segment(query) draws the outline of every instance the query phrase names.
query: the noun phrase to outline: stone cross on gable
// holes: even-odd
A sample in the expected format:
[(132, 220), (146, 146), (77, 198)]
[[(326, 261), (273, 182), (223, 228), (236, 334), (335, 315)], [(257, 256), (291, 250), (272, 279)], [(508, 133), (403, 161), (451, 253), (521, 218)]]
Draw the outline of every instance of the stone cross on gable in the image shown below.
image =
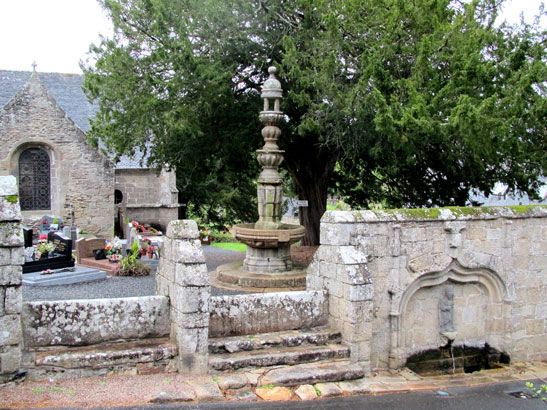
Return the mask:
[(35, 61), (33, 61), (32, 65), (34, 73), (35, 71), (36, 73), (36, 69), (37, 65)]

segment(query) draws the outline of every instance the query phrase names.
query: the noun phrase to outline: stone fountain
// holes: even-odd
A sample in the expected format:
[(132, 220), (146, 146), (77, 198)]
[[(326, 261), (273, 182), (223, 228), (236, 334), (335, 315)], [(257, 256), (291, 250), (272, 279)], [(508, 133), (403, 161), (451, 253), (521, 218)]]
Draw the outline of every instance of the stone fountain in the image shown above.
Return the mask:
[(259, 118), (264, 126), (262, 133), (265, 143), (262, 149), (257, 150), (257, 159), (263, 169), (259, 176), (257, 191), (259, 220), (255, 223), (240, 224), (233, 227), (232, 234), (237, 240), (247, 245), (246, 257), (243, 263), (239, 262), (221, 265), (213, 276), (213, 283), (225, 287), (244, 287), (257, 289), (274, 288), (301, 288), (305, 286), (305, 271), (292, 268), (290, 245), (304, 238), (304, 226), (283, 224), (281, 220), (282, 190), (282, 178), (278, 171), (278, 166), (282, 163), (284, 151), (279, 149), (277, 141), (281, 133), (279, 126), (285, 116), (280, 110), (280, 101), (282, 97), (282, 90), (280, 82), (276, 77), (276, 67), (269, 67), (269, 77), (263, 85), (261, 96), (264, 100), (264, 110), (260, 112)]

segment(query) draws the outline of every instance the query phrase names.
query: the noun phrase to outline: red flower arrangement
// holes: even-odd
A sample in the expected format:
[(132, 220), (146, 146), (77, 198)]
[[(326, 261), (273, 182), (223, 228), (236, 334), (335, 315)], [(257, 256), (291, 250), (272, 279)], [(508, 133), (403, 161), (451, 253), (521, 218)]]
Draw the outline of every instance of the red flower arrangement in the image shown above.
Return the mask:
[(138, 232), (144, 232), (145, 230), (144, 226), (140, 224), (136, 221), (133, 221), (131, 222), (133, 226), (137, 231)]

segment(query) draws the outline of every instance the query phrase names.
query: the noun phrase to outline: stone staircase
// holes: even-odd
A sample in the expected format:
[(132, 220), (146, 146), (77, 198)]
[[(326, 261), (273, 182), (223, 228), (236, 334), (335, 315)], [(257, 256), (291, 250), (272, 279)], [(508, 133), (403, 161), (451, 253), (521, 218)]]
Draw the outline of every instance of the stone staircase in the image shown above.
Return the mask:
[(96, 345), (79, 347), (61, 347), (28, 349), (24, 354), (24, 365), (27, 370), (29, 379), (41, 379), (49, 377), (57, 378), (95, 376), (113, 374), (146, 374), (157, 373), (175, 370), (174, 361), (177, 355), (177, 348), (166, 337), (156, 339), (147, 339), (131, 342), (124, 342), (104, 343)]
[(251, 371), (255, 369), (261, 369), (262, 373), (258, 381), (259, 385), (291, 386), (295, 385), (358, 379), (364, 376), (362, 368), (348, 360), (350, 352), (348, 347), (341, 344), (341, 333), (325, 327), (303, 329), (254, 335), (214, 338), (209, 338), (209, 366), (211, 375), (220, 374), (224, 372)]

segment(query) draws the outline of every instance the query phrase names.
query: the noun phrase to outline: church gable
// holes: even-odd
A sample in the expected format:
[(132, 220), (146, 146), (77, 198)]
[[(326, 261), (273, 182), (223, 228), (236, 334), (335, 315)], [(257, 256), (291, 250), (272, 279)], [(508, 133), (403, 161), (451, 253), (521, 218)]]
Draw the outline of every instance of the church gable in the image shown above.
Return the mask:
[[(42, 74), (32, 73), (26, 84), (12, 97), (8, 97), (6, 90), (0, 97), (0, 104), (5, 104), (0, 110), (0, 172), (5, 175), (15, 175), (21, 187), (22, 177), (27, 181), (46, 181), (49, 188), (49, 193), (32, 182), (29, 189), (31, 197), (35, 189), (37, 197), (50, 195), (49, 208), (47, 211), (47, 201), (31, 200), (24, 214), (30, 224), (45, 214), (53, 214), (68, 220), (69, 207), (73, 207), (78, 225), (93, 233), (108, 236), (112, 227), (114, 210), (114, 165), (95, 148), (89, 145), (82, 129), (87, 124), (88, 104), (77, 107), (80, 103), (70, 96), (70, 87), (81, 86), (81, 77), (57, 75), (63, 81), (56, 81), (53, 74), (44, 75), (52, 90), (46, 89), (42, 81)], [(37, 168), (30, 165), (34, 162), (28, 159), (31, 154), (41, 156), (43, 166)], [(57, 94), (61, 101), (60, 105), (52, 94)], [(47, 164), (44, 154), (49, 158), (49, 177)], [(76, 115), (77, 124), (70, 115)], [(65, 111), (61, 104), (65, 106), (69, 112)]]

